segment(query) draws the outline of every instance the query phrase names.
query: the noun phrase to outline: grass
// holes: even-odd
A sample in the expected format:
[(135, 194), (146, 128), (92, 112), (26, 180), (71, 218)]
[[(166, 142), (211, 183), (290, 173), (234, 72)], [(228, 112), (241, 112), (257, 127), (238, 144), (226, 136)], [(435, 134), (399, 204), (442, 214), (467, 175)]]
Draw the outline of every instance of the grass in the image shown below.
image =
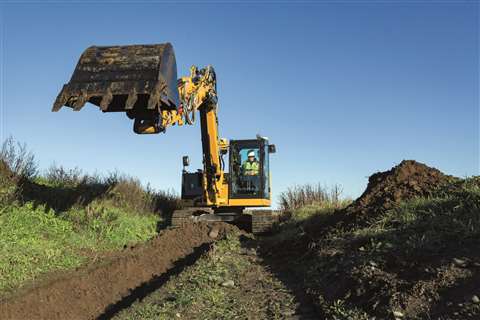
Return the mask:
[[(245, 239), (237, 234), (230, 234), (227, 238), (214, 243), (209, 251), (197, 260), (195, 264), (185, 269), (178, 275), (172, 278), (164, 285), (141, 301), (134, 303), (131, 307), (121, 312), (114, 318), (118, 320), (137, 319), (241, 319), (284, 319), (286, 314), (293, 314), (295, 307), (294, 297), (274, 275), (264, 269), (253, 255), (245, 254), (246, 247), (245, 243), (254, 240), (249, 238)], [(233, 280), (234, 284), (231, 288), (221, 285), (228, 280)]]
[[(390, 318), (394, 310), (405, 312), (413, 319), (425, 318), (439, 301), (439, 291), (448, 294), (451, 285), (443, 278), (447, 275), (458, 278), (460, 284), (463, 278), (476, 277), (476, 269), (453, 272), (452, 262), (455, 257), (471, 261), (479, 261), (480, 255), (475, 248), (480, 247), (480, 176), (457, 181), (436, 191), (431, 197), (411, 199), (403, 202), (398, 206), (371, 219), (367, 225), (357, 225), (344, 212), (310, 205), (295, 210), (292, 221), (288, 221), (280, 226), (281, 233), (273, 237), (269, 249), (286, 251), (293, 263), (291, 269), (304, 283), (306, 289), (316, 302), (317, 306), (327, 319), (343, 319)], [(480, 315), (480, 310), (472, 308), (464, 315), (473, 314)], [(470, 297), (476, 292), (468, 292), (464, 294)], [(405, 305), (405, 301), (415, 301), (410, 305)], [(421, 293), (416, 292), (423, 286)]]
[(173, 319), (177, 318), (228, 319), (240, 318), (247, 311), (234, 299), (230, 295), (231, 288), (223, 287), (222, 282), (232, 280), (238, 284), (238, 278), (249, 265), (249, 262), (239, 256), (241, 245), (237, 235), (230, 235), (224, 240), (218, 241), (210, 251), (199, 259), (196, 264), (182, 273), (173, 281), (168, 282), (162, 290), (153, 293), (142, 303), (137, 303), (129, 309), (118, 315), (117, 319)]
[(320, 208), (334, 208), (334, 209), (343, 207), (352, 200), (342, 198), (342, 188), (338, 184), (331, 187), (325, 187), (320, 184), (305, 184), (303, 185), (297, 185), (288, 189), (280, 194), (279, 201), (280, 208), (284, 211), (291, 212), (297, 214), (302, 213), (302, 211)]
[(145, 241), (155, 235), (166, 214), (178, 206), (178, 199), (174, 193), (170, 192), (155, 191), (148, 186), (143, 186), (138, 179), (114, 172), (106, 176), (84, 174), (80, 169), (67, 169), (53, 164), (46, 172), (40, 173), (33, 154), (27, 150), (25, 145), (17, 143), (9, 137), (0, 149), (0, 257), (0, 295), (5, 294), (47, 273), (75, 268), (91, 260), (105, 251), (120, 249), (127, 245)]
[[(297, 241), (299, 235), (306, 235), (305, 228), (314, 220), (316, 224), (328, 224), (328, 221), (332, 219), (337, 211), (343, 209), (351, 203), (351, 199), (340, 197), (340, 187), (336, 186), (330, 190), (319, 185), (315, 189), (310, 185), (296, 186), (280, 196), (281, 200), (280, 206), (283, 208), (283, 222), (277, 226), (273, 236), (268, 242), (279, 243), (287, 242), (291, 243)], [(306, 198), (305, 194), (313, 194), (310, 196)], [(316, 190), (316, 192), (311, 192), (306, 190)], [(323, 199), (321, 202), (317, 199)]]
[(130, 213), (107, 204), (102, 205), (101, 210), (90, 213), (83, 209), (72, 209), (59, 216), (52, 210), (48, 210), (43, 206), (34, 207), (31, 202), (23, 205), (12, 205), (2, 208), (0, 212), (0, 265), (0, 292), (11, 290), (26, 282), (37, 278), (44, 273), (75, 268), (90, 260), (88, 255), (83, 254), (84, 250), (101, 253), (102, 251), (120, 249), (125, 245), (144, 241), (155, 235), (159, 216), (147, 215), (136, 216)]

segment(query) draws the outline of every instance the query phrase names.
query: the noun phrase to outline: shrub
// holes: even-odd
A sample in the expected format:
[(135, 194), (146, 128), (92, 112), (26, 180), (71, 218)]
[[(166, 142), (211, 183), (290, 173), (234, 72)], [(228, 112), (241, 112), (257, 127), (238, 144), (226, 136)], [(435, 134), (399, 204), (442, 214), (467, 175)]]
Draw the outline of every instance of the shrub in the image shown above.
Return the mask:
[(17, 180), (11, 171), (6, 163), (0, 158), (0, 206), (5, 205), (15, 200), (17, 191)]
[(321, 208), (339, 208), (344, 206), (347, 200), (341, 197), (342, 189), (338, 184), (330, 188), (324, 187), (320, 184), (312, 185), (314, 184), (305, 184), (303, 185), (297, 185), (288, 189), (280, 194), (280, 208), (285, 211), (293, 211), (297, 209), (311, 205)]
[(103, 200), (118, 208), (123, 208), (137, 214), (154, 214), (167, 215), (179, 206), (180, 201), (177, 195), (171, 191), (157, 191), (149, 186), (143, 186), (139, 179), (115, 171), (106, 176), (84, 174), (79, 168), (69, 169), (53, 164), (46, 172), (43, 177), (37, 177), (34, 183), (29, 183), (24, 189), (23, 196), (24, 200), (47, 205), (56, 210), (62, 212), (74, 207), (81, 208), (87, 206), (94, 201)]
[(66, 169), (62, 166), (59, 166), (54, 163), (45, 171), (44, 177), (48, 182), (50, 184), (61, 186), (67, 186), (74, 187), (80, 184), (85, 184), (94, 180), (87, 175), (83, 173), (80, 169), (76, 167), (72, 169)]
[(35, 160), (33, 153), (27, 150), (26, 144), (22, 144), (15, 141), (12, 137), (8, 137), (2, 144), (0, 152), (0, 159), (7, 165), (10, 170), (15, 176), (23, 178), (30, 179), (36, 176), (38, 172), (38, 166)]
[(115, 172), (109, 175), (105, 180), (105, 184), (109, 186), (106, 195), (107, 198), (113, 200), (116, 205), (126, 207), (131, 209), (138, 213), (155, 213), (164, 215), (169, 213), (180, 206), (179, 197), (172, 191), (156, 191), (148, 185), (145, 188), (137, 178)]

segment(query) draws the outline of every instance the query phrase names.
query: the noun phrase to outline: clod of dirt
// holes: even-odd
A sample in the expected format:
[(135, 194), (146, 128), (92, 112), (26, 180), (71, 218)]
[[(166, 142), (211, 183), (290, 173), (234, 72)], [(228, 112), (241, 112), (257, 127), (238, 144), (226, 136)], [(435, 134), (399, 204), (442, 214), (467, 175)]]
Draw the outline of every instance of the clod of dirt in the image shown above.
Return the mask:
[(403, 318), (404, 316), (404, 314), (402, 312), (398, 311), (393, 311), (393, 314), (395, 318)]
[[(113, 306), (132, 294), (136, 289), (171, 270), (181, 260), (195, 253), (195, 250), (214, 241), (209, 235), (211, 227), (204, 223), (184, 224), (181, 228), (166, 230), (146, 244), (124, 250), (121, 254), (101, 264), (92, 266), (64, 275), (55, 281), (34, 288), (24, 294), (11, 297), (0, 301), (0, 316), (2, 320), (11, 319), (93, 319), (101, 316)], [(215, 224), (219, 238), (236, 228), (227, 224)]]
[(215, 239), (218, 237), (219, 233), (219, 231), (220, 231), (218, 227), (212, 227), (210, 231), (208, 235), (209, 235), (210, 238)]
[(234, 287), (235, 285), (234, 281), (232, 280), (227, 280), (221, 283), (223, 284), (220, 284), (224, 287)]
[(431, 195), (434, 190), (441, 185), (449, 181), (454, 178), (444, 174), (438, 170), (413, 160), (405, 160), (388, 171), (375, 173), (369, 177), (368, 185), (364, 193), (347, 208), (345, 212), (357, 214), (375, 215), (384, 211), (392, 208), (397, 204), (402, 201), (416, 197), (423, 197)]

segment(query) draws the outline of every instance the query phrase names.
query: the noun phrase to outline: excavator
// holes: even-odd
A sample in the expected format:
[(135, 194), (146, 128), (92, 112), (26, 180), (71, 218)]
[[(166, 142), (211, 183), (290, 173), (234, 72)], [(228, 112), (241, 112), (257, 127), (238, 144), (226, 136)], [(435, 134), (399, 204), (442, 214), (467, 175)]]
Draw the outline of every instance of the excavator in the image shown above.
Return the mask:
[(192, 65), (189, 75), (177, 79), (177, 67), (173, 46), (169, 43), (162, 44), (115, 46), (92, 46), (86, 49), (80, 57), (70, 81), (63, 86), (53, 105), (52, 111), (57, 112), (64, 106), (71, 107), (75, 112), (81, 110), (87, 102), (96, 106), (103, 112), (124, 112), (133, 122), (133, 131), (137, 134), (154, 134), (165, 133), (168, 127), (176, 126), (193, 125), (198, 112), (200, 123), (203, 157), (203, 169), (188, 173), (189, 157), (184, 155), (183, 161), (181, 198), (184, 205), (172, 213), (170, 222), (173, 227), (192, 221), (208, 221), (247, 222), (252, 232), (260, 234), (270, 231), (277, 219), (274, 211), (267, 209), (271, 204), (271, 193), (269, 163), (269, 155), (275, 152), (275, 145), (269, 143), (268, 138), (258, 135), (254, 138), (245, 140), (228, 140), (218, 136), (218, 100), (215, 70), (212, 66), (201, 68)]

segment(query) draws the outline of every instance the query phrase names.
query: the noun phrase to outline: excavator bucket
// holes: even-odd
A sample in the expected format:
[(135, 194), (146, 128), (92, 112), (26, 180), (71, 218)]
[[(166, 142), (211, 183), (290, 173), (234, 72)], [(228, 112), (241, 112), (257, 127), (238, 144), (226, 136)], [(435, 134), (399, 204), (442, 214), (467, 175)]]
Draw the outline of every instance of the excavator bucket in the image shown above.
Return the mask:
[(160, 114), (161, 110), (170, 110), (179, 108), (179, 98), (177, 86), (177, 73), (175, 56), (173, 48), (170, 43), (151, 45), (107, 46), (93, 46), (86, 49), (81, 56), (69, 83), (64, 85), (53, 105), (52, 111), (58, 111), (64, 106), (70, 107), (77, 111), (81, 109), (87, 101), (97, 106), (104, 112), (126, 112), (129, 118), (138, 120), (145, 119), (150, 119), (156, 115)]

